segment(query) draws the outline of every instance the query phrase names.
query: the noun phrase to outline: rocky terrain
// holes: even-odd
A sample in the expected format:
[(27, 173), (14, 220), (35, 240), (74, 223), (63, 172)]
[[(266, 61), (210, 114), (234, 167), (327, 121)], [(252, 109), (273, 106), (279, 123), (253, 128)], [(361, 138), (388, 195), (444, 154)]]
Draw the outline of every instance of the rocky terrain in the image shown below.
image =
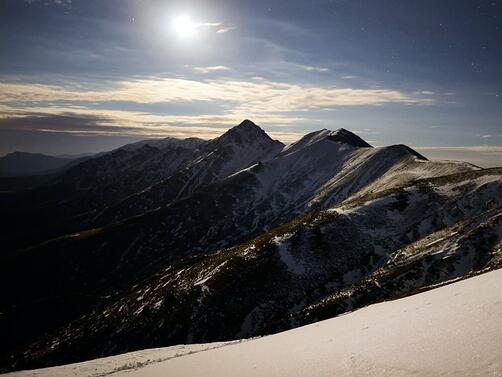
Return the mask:
[(217, 377), (245, 376), (284, 377), (322, 377), (331, 375), (376, 377), (383, 376), (466, 376), (499, 376), (502, 369), (502, 315), (501, 294), (499, 288), (502, 281), (502, 270), (497, 270), (413, 296), (372, 305), (344, 315), (269, 336), (225, 342), (182, 345), (144, 350), (68, 365), (13, 373), (11, 377), (65, 377), (69, 376), (92, 377), (157, 377), (164, 376), (197, 377), (202, 374)]

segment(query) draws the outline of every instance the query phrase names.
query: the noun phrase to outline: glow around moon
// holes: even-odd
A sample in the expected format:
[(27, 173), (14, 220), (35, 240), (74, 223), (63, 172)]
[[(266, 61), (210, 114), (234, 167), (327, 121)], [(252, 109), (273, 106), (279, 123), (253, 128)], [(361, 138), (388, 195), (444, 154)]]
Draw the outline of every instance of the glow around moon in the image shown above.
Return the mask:
[(192, 20), (190, 16), (186, 15), (180, 15), (174, 19), (172, 23), (172, 27), (175, 33), (181, 38), (190, 38), (194, 36), (197, 32), (198, 24)]

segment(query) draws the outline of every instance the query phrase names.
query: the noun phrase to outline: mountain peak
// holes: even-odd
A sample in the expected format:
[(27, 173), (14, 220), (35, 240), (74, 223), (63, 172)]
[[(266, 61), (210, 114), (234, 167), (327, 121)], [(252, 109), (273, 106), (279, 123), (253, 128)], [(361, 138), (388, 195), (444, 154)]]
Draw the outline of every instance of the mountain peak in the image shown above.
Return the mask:
[(286, 147), (283, 151), (285, 153), (291, 153), (320, 142), (327, 140), (348, 145), (355, 148), (367, 147), (371, 148), (372, 146), (366, 142), (361, 138), (348, 130), (341, 128), (334, 131), (325, 128), (320, 130), (309, 133), (296, 142)]
[(226, 142), (234, 142), (240, 144), (250, 142), (263, 141), (269, 143), (281, 143), (274, 140), (261, 128), (253, 122), (247, 119), (246, 119), (238, 125), (233, 127), (226, 132), (215, 140)]
[(255, 123), (248, 119), (244, 119), (238, 126), (235, 127), (248, 127), (261, 128), (255, 124)]
[(351, 145), (355, 147), (372, 147), (371, 145), (355, 134), (343, 128), (341, 128), (334, 131), (329, 132), (329, 135), (327, 135), (327, 138), (333, 141), (340, 142)]
[(230, 129), (227, 133), (251, 134), (263, 135), (267, 136), (268, 139), (269, 137), (267, 133), (261, 128), (253, 122), (250, 120), (246, 119), (243, 121), (238, 125)]

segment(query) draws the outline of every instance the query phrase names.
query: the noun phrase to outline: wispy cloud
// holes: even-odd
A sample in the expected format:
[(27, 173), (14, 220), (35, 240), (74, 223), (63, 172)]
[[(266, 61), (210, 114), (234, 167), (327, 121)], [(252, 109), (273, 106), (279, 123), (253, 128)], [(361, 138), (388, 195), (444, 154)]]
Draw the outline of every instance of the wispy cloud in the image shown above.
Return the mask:
[(360, 129), (350, 130), (353, 132), (357, 134), (366, 135), (374, 135), (379, 134), (379, 132), (368, 128), (363, 128), (365, 129)]
[(233, 25), (229, 25), (221, 22), (200, 22), (195, 26), (198, 28), (205, 28), (214, 30), (216, 33), (221, 34), (229, 32), (237, 28)]
[(229, 32), (235, 29), (236, 29), (236, 27), (231, 25), (226, 26), (224, 25), (219, 25), (221, 26), (217, 29), (216, 33), (221, 34)]
[(198, 23), (197, 26), (202, 27), (219, 27), (223, 24), (219, 22), (200, 22), (202, 23)]
[[(26, 107), (21, 110), (17, 109), (13, 109), (5, 106), (0, 106), (0, 119), (30, 119), (41, 116), (68, 116), (98, 119), (100, 125), (113, 127), (119, 125), (122, 127), (139, 128), (143, 128), (145, 136), (164, 132), (164, 135), (169, 135), (169, 127), (173, 126), (190, 128), (202, 126), (212, 127), (233, 126), (246, 118), (252, 118), (256, 123), (282, 126), (294, 123), (306, 119), (297, 117), (289, 117), (279, 114), (268, 114), (262, 115), (258, 114), (250, 117), (245, 113), (238, 111), (230, 111), (223, 114), (181, 115), (165, 115), (153, 114), (145, 112), (118, 110), (107, 110), (82, 107), (83, 106), (61, 107), (54, 106), (36, 107)], [(40, 130), (31, 124), (25, 125), (26, 129)], [(16, 124), (23, 124), (22, 120), (17, 123), (10, 122), (9, 125)], [(122, 129), (120, 134), (124, 134)]]
[(421, 146), (423, 147), (418, 146), (413, 148), (425, 151), (429, 150), (430, 151), (449, 151), (470, 152), (491, 153), (502, 154), (502, 146), (494, 146), (481, 145), (477, 146), (453, 146), (435, 147)]
[(201, 73), (208, 73), (218, 71), (226, 71), (230, 70), (230, 68), (226, 66), (218, 65), (216, 66), (199, 67), (195, 67), (191, 68), (196, 72)]
[[(148, 137), (164, 137), (168, 136), (182, 138), (186, 138), (195, 136), (204, 139), (211, 139), (220, 135), (228, 130), (227, 124), (228, 119), (213, 119), (209, 117), (185, 118), (178, 119), (174, 122), (168, 118), (149, 117), (140, 122), (132, 120), (125, 120), (115, 114), (108, 116), (75, 112), (76, 113), (67, 112), (60, 114), (34, 113), (19, 114), (12, 116), (6, 116), (0, 117), (0, 130), (35, 131), (50, 133), (63, 133), (78, 136), (113, 136)], [(285, 131), (270, 131), (268, 135), (287, 143), (295, 141), (302, 137), (304, 133)], [(212, 123), (216, 120), (221, 127), (207, 126), (195, 126), (194, 124)], [(234, 126), (236, 122), (228, 123), (228, 126)]]
[[(187, 128), (183, 135), (192, 135), (202, 131), (196, 127), (207, 127), (212, 130), (234, 125), (246, 118), (250, 118), (261, 124), (282, 128), (283, 138), (295, 124), (316, 121), (308, 110), (322, 110), (345, 106), (376, 106), (392, 103), (408, 105), (428, 105), (433, 103), (433, 99), (422, 94), (407, 93), (391, 89), (367, 89), (304, 85), (272, 81), (264, 79), (247, 81), (230, 79), (198, 80), (179, 78), (152, 77), (133, 80), (118, 81), (101, 86), (86, 85), (69, 81), (52, 85), (21, 82), (0, 83), (0, 118), (9, 119), (3, 123), (3, 127), (18, 127), (22, 124), (34, 130), (56, 130), (60, 132), (75, 131), (76, 124), (84, 119), (85, 130), (78, 128), (81, 133), (85, 131), (118, 133), (122, 135), (180, 135), (179, 127)], [(224, 104), (222, 113), (213, 113), (181, 115), (160, 114), (148, 110), (151, 104), (184, 104), (190, 107), (190, 103), (202, 103), (218, 105)], [(201, 73), (228, 70), (226, 66), (193, 67)], [(135, 112), (125, 105), (118, 110), (109, 103), (117, 103), (134, 104)], [(66, 127), (50, 126), (55, 119), (66, 119)], [(42, 127), (40, 120), (46, 121)]]
[[(59, 6), (60, 6), (68, 10), (72, 9), (72, 0), (46, 0), (42, 3), (45, 5), (53, 4)], [(41, 0), (24, 0), (25, 3), (29, 4), (42, 2)]]
[(0, 117), (0, 130), (35, 131), (39, 131), (53, 133), (66, 133), (81, 136), (95, 135), (108, 136), (128, 136), (151, 137), (165, 137), (166, 135), (183, 138), (190, 137), (195, 135), (199, 137), (208, 139), (213, 138), (226, 131), (226, 128), (204, 127), (191, 127), (159, 124), (146, 122), (138, 123), (131, 121), (122, 123), (115, 115), (107, 116), (92, 114), (66, 112), (61, 114), (57, 114), (37, 113), (20, 115), (12, 117)]
[(480, 145), (476, 146), (464, 146), (432, 147), (412, 147), (429, 158), (443, 160), (454, 160), (467, 161), (476, 165), (487, 168), (488, 167), (502, 167), (502, 146), (493, 146)]
[(308, 71), (321, 73), (325, 72), (329, 72), (329, 69), (324, 67), (320, 67), (305, 65), (300, 65), (299, 67), (304, 70)]
[(178, 78), (151, 78), (116, 82), (105, 88), (88, 88), (75, 84), (55, 85), (20, 83), (0, 83), (0, 103), (51, 101), (129, 101), (139, 103), (153, 103), (189, 101), (228, 101), (237, 102), (246, 109), (252, 108), (269, 112), (278, 112), (295, 111), (312, 108), (330, 108), (340, 106), (381, 105), (387, 103), (418, 104), (432, 104), (434, 99), (422, 94), (408, 93), (392, 89), (373, 89), (345, 88), (330, 86), (313, 86), (261, 80), (250, 81), (221, 79), (201, 81)]

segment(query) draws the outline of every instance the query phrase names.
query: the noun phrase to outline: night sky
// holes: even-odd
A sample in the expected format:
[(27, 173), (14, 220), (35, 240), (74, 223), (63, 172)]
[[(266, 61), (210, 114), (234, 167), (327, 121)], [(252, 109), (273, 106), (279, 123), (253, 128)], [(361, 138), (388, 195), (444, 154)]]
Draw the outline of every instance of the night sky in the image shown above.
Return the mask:
[(42, 152), (52, 154), (93, 152), (110, 149), (131, 141), (152, 137), (214, 137), (246, 118), (253, 120), (273, 136), (285, 142), (290, 142), (312, 130), (348, 128), (376, 146), (402, 143), (415, 147), (428, 157), (464, 159), (485, 166), (502, 165), (502, 1), (417, 0), (247, 1), (239, 0), (203, 1), (107, 0), (0, 0), (0, 155), (17, 150)]

